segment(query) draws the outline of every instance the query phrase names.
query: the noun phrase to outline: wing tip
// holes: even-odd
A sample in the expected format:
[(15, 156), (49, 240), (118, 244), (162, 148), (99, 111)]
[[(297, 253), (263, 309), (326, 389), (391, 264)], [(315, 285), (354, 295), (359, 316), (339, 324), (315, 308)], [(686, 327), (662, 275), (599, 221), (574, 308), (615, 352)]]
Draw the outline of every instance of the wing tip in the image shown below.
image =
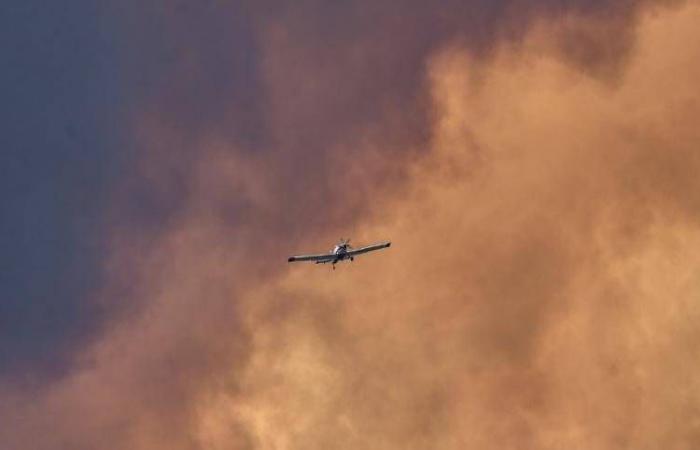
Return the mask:
[(296, 261), (296, 258), (292, 256), (293, 257), (289, 257), (288, 259), (288, 262), (292, 262)]

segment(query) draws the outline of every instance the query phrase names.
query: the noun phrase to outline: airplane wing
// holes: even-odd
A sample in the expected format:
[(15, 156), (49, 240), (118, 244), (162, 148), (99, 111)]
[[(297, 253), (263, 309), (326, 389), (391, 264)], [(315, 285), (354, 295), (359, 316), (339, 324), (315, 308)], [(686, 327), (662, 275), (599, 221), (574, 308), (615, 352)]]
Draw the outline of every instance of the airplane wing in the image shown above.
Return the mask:
[(288, 258), (288, 262), (307, 261), (315, 261), (319, 263), (329, 262), (335, 259), (335, 254), (317, 254), (315, 255), (306, 255), (292, 256)]
[(346, 255), (352, 257), (369, 252), (386, 248), (390, 247), (391, 242), (383, 242), (374, 244), (356, 249), (351, 250), (346, 253)]

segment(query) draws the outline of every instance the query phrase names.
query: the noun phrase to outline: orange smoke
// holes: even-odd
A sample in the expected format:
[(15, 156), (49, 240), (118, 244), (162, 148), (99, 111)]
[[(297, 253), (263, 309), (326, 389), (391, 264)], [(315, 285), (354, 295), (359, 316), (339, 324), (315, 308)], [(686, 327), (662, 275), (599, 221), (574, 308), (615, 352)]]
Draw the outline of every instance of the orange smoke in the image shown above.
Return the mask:
[[(597, 29), (592, 19), (572, 16), (553, 23), (535, 22), (522, 43), (502, 43), (487, 57), (476, 57), (459, 40), (442, 47), (426, 62), (432, 118), (427, 146), (398, 161), (384, 158), (380, 125), (360, 141), (363, 151), (348, 157), (342, 144), (329, 150), (325, 167), (340, 173), (327, 198), (344, 201), (322, 205), (311, 191), (309, 204), (290, 204), (270, 171), (268, 156), (229, 151), (227, 142), (211, 137), (198, 142), (203, 156), (190, 171), (187, 207), (148, 248), (127, 247), (128, 237), (116, 240), (112, 277), (139, 273), (135, 294), (143, 299), (143, 309), (108, 329), (74, 374), (37, 394), (0, 391), (0, 418), (14, 430), (0, 434), (2, 448), (245, 449), (597, 449), (688, 449), (700, 446), (700, 386), (698, 382), (700, 339), (700, 130), (696, 124), (700, 111), (700, 6), (692, 2), (673, 10), (647, 9), (634, 30), (635, 39), (622, 66), (598, 66), (587, 72), (585, 58), (570, 58), (563, 39)], [(318, 266), (284, 266), (289, 252), (322, 250), (351, 229), (355, 243), (391, 238), (391, 249), (341, 265), (335, 273)], [(265, 241), (281, 210), (300, 220), (315, 214), (330, 216), (293, 245), (276, 235)], [(352, 225), (342, 226), (346, 204), (358, 209)], [(149, 126), (154, 145), (168, 132)], [(274, 47), (280, 30), (270, 30)], [(389, 172), (392, 182), (376, 181)]]

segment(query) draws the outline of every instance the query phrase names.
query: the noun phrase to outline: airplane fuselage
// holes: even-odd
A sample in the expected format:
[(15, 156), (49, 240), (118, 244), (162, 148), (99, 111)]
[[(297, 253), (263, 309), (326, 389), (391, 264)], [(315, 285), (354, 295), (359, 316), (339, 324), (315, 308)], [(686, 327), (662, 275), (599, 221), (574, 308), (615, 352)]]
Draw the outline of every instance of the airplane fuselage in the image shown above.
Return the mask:
[(332, 253), (337, 257), (331, 262), (334, 264), (340, 261), (347, 259), (353, 260), (354, 258), (350, 257), (347, 255), (348, 249), (347, 243), (343, 245), (336, 245), (332, 251)]
[(348, 244), (338, 244), (332, 249), (331, 254), (335, 256), (335, 258), (331, 260), (325, 261), (318, 261), (317, 264), (321, 264), (330, 262), (334, 267), (337, 262), (348, 260), (351, 261), (355, 260), (353, 256), (348, 255)]

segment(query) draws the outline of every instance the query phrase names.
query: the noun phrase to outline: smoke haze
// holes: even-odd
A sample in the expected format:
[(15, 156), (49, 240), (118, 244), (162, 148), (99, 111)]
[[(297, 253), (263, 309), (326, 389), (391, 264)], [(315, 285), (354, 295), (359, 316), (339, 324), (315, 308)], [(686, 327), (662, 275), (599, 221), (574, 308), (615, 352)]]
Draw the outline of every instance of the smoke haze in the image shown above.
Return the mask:
[[(93, 301), (126, 304), (103, 327), (96, 341), (77, 351), (69, 374), (32, 389), (0, 379), (0, 447), (10, 449), (503, 449), (691, 449), (700, 446), (700, 255), (700, 130), (697, 125), (700, 108), (700, 7), (697, 3), (601, 2), (570, 2), (445, 2), (441, 7), (407, 6), (407, 15), (393, 15), (390, 3), (329, 7), (306, 1), (287, 9), (245, 5), (223, 17), (249, 16), (247, 36), (259, 55), (241, 70), (242, 55), (231, 56), (230, 76), (251, 92), (184, 89), (204, 81), (225, 45), (218, 42), (211, 54), (195, 53), (206, 33), (183, 29), (173, 70), (134, 114), (134, 130), (144, 150), (128, 180), (114, 190), (105, 282)], [(319, 250), (350, 234), (355, 245), (391, 238), (393, 247), (337, 268), (284, 263), (291, 253)], [(157, 220), (140, 214), (131, 203), (146, 190), (158, 208)], [(159, 15), (174, 35), (181, 31), (181, 13)]]

